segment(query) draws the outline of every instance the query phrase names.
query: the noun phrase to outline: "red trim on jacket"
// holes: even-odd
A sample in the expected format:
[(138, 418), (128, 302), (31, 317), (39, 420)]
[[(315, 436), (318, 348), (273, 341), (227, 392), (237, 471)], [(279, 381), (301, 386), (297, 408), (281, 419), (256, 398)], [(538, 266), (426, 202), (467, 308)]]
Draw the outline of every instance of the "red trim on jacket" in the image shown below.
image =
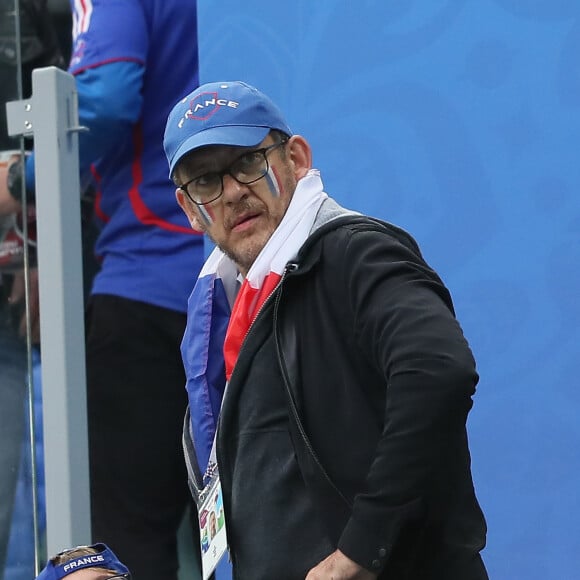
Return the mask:
[(142, 169), (141, 158), (143, 147), (143, 140), (141, 128), (141, 124), (137, 124), (134, 129), (133, 134), (133, 138), (135, 153), (132, 165), (132, 171), (133, 181), (129, 193), (129, 197), (133, 211), (139, 221), (146, 225), (152, 225), (160, 228), (169, 231), (193, 235), (200, 235), (187, 226), (182, 226), (165, 221), (150, 210), (145, 203), (140, 194), (139, 187), (142, 182)]

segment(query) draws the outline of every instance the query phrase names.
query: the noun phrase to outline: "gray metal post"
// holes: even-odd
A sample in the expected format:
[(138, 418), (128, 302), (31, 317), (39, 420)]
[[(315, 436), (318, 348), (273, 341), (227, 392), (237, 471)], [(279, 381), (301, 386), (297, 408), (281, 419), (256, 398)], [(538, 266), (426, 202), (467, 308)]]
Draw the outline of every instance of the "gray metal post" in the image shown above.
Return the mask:
[(47, 548), (49, 556), (69, 546), (90, 543), (90, 509), (84, 333), (78, 147), (78, 112), (75, 82), (71, 75), (54, 67), (35, 70), (32, 75), (33, 94), (30, 100), (7, 103), (8, 133), (13, 136), (34, 135), (38, 260), (40, 287), (40, 307), (44, 445), (47, 518)]

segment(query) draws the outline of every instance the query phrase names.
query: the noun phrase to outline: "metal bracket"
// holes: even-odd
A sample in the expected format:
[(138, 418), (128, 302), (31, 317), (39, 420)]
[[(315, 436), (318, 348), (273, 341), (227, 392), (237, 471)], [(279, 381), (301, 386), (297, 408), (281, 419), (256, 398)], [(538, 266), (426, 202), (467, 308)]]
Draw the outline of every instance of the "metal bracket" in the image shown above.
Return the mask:
[[(33, 99), (7, 102), (6, 105), (8, 135), (14, 137), (22, 136), (27, 137), (32, 137), (34, 133), (34, 120)], [(67, 133), (76, 133), (89, 131), (88, 127), (76, 124), (65, 129)], [(73, 99), (72, 105), (75, 109), (70, 116), (73, 119), (78, 119), (78, 106), (77, 99)]]
[(31, 99), (26, 100), (6, 102), (8, 135), (13, 137), (22, 136), (28, 137), (33, 135), (33, 126), (32, 103)]

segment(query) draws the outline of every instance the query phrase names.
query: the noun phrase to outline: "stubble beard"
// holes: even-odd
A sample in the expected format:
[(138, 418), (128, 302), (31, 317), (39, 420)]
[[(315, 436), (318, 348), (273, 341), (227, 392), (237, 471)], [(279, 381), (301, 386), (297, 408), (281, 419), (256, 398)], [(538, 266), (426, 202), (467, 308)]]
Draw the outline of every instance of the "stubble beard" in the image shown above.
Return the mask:
[[(266, 229), (259, 234), (255, 234), (245, 247), (238, 250), (234, 247), (226, 247), (220, 244), (216, 244), (238, 267), (245, 276), (272, 235), (281, 222), (287, 210), (291, 200), (288, 203), (279, 219), (275, 219), (270, 215), (273, 220), (269, 219)], [(283, 176), (282, 192), (282, 196), (284, 191), (293, 193), (297, 185), (288, 172)], [(243, 202), (237, 209), (237, 213), (251, 209), (250, 204)]]
[(264, 247), (272, 235), (274, 230), (270, 228), (267, 230), (262, 232), (253, 239), (249, 241), (245, 246), (239, 249), (233, 248), (227, 248), (221, 247), (222, 251), (237, 265), (242, 273), (246, 275)]

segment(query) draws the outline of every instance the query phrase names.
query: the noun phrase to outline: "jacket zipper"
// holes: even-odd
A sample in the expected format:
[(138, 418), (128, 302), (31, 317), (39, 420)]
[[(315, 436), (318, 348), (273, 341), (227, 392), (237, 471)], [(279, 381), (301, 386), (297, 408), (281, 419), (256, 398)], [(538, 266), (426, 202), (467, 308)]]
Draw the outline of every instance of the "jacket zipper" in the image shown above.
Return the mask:
[[(273, 325), (274, 337), (278, 354), (278, 362), (284, 385), (288, 395), (290, 409), (292, 413), (295, 423), (299, 430), (300, 436), (310, 455), (313, 460), (326, 481), (337, 494), (347, 507), (352, 510), (352, 504), (344, 495), (331, 479), (318, 457), (304, 429), (292, 392), (287, 371), (287, 366), (283, 356), (283, 352), (281, 347), (277, 330), (278, 324), (278, 310), (281, 299), (282, 292), (278, 292), (275, 302), (273, 316)], [(280, 281), (280, 286), (285, 278), (287, 273), (292, 272), (298, 269), (298, 264), (292, 262), (287, 264), (285, 271)]]
[[(253, 320), (245, 334), (242, 342), (242, 346), (238, 355), (238, 358), (249, 334), (254, 326), (254, 323), (258, 318), (260, 314), (271, 298), (280, 287), (286, 276), (286, 273), (291, 269), (290, 266), (293, 266), (293, 270), (297, 268), (297, 264), (289, 263), (286, 266), (281, 278), (261, 305), (258, 310)], [(219, 439), (219, 432), (221, 424), (222, 415), (220, 411), (216, 426), (216, 446)], [(233, 566), (235, 563), (235, 559), (230, 546), (231, 538), (228, 541), (228, 557)], [(223, 473), (221, 473), (220, 478), (222, 482), (222, 491), (224, 503), (227, 503), (226, 495), (223, 491), (224, 483)], [(235, 370), (235, 365), (230, 380), (234, 376)], [(224, 455), (224, 449), (222, 448), (220, 455)], [(226, 522), (226, 532), (227, 530), (227, 520)], [(218, 471), (219, 469), (219, 460), (218, 462)], [(227, 388), (226, 390), (226, 396), (227, 394)]]

